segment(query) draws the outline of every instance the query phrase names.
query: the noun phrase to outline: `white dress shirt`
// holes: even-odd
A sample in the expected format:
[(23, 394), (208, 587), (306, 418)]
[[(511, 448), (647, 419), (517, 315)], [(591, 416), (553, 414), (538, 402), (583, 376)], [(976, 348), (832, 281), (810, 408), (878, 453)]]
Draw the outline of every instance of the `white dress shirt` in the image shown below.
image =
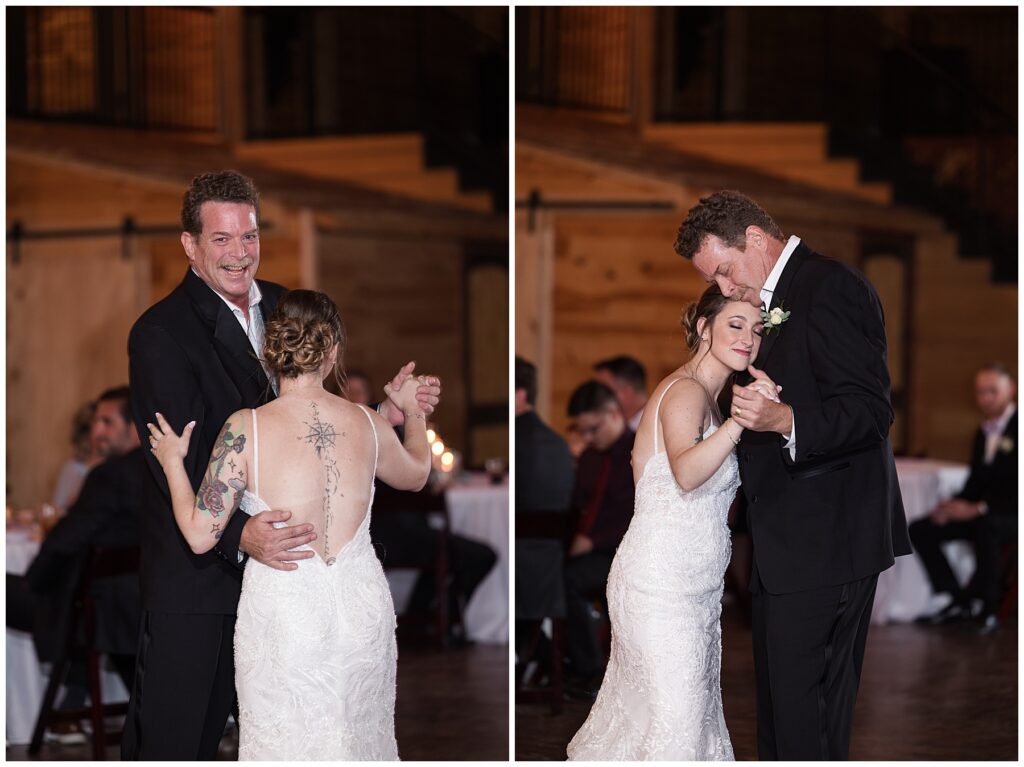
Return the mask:
[(984, 422), (981, 427), (985, 435), (985, 447), (984, 460), (986, 464), (991, 464), (994, 459), (1003, 434), (1009, 421), (1012, 417), (1016, 410), (1015, 404), (1011, 401), (1001, 415), (994, 419)]
[[(790, 257), (802, 240), (793, 234), (789, 239), (778, 260), (769, 274), (759, 295), (766, 311), (771, 305), (773, 294), (780, 278)], [(789, 449), (791, 460), (795, 461), (796, 432), (795, 427), (795, 413), (794, 415), (791, 433), (783, 446)], [(781, 326), (774, 332), (783, 332)]]

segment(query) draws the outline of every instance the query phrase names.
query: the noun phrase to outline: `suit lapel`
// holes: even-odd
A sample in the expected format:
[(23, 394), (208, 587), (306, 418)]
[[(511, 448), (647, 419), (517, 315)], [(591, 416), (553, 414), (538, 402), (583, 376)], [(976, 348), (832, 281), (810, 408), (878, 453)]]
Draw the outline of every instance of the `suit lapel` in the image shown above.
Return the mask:
[(238, 321), (225, 302), (190, 269), (185, 279), (186, 287), (199, 313), (213, 329), (213, 348), (220, 360), (225, 371), (235, 384), (244, 403), (262, 402), (274, 397), (268, 379), (246, 335)]
[[(772, 296), (768, 311), (787, 302), (786, 297), (791, 286), (795, 275), (806, 260), (811, 251), (801, 242), (791, 255), (780, 277)], [(764, 336), (754, 365), (759, 369), (764, 370), (770, 354), (782, 334), (786, 332), (786, 322), (774, 330)]]

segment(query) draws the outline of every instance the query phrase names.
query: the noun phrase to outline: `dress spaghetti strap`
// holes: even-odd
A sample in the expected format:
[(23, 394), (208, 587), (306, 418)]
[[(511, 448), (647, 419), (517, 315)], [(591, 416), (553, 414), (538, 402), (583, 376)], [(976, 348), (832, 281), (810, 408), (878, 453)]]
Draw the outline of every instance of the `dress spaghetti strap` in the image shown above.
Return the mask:
[(259, 496), (259, 451), (257, 418), (255, 409), (252, 409), (253, 441), (254, 463), (253, 471), (254, 489), (254, 495)]
[(376, 471), (379, 454), (379, 443), (374, 421), (368, 410), (364, 406), (360, 405), (360, 409), (364, 412), (370, 424), (373, 433), (375, 445), (375, 453), (374, 468), (372, 476), (374, 479), (376, 476)]

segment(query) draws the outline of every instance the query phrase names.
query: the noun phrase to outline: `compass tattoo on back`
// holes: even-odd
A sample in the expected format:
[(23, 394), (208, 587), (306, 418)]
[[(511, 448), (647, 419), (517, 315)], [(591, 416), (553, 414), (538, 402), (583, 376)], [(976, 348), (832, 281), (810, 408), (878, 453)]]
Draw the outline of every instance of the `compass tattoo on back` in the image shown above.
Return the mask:
[[(318, 404), (311, 402), (312, 421), (303, 421), (309, 428), (308, 434), (296, 438), (312, 446), (317, 457), (323, 464), (326, 474), (323, 500), (324, 520), (324, 550), (325, 554), (330, 550), (328, 532), (333, 518), (331, 502), (335, 493), (343, 497), (339, 489), (340, 474), (335, 457), (336, 442), (339, 435), (333, 425), (321, 420)], [(336, 561), (333, 556), (326, 560), (326, 565), (331, 565)], [(340, 436), (346, 436), (343, 431)]]

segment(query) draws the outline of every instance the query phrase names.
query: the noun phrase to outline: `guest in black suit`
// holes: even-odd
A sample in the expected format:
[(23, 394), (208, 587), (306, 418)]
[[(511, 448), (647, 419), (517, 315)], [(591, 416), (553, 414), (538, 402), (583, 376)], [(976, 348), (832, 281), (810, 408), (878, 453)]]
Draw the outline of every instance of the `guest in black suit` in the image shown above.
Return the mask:
[[(180, 286), (140, 316), (128, 339), (133, 415), (139, 434), (148, 439), (146, 424), (160, 411), (178, 433), (192, 419), (198, 420), (184, 465), (196, 490), (224, 420), (238, 409), (260, 407), (276, 395), (261, 358), (265, 321), (286, 289), (273, 283), (254, 280), (260, 262), (258, 194), (251, 180), (233, 171), (196, 176), (183, 198), (181, 241), (190, 265)], [(288, 510), (267, 511), (250, 517), (242, 511), (232, 516), (215, 550), (195, 556), (175, 523), (164, 472), (148, 452), (141, 540), (142, 615), (137, 666), (122, 745), (122, 759), (213, 759), (234, 699), (233, 632), (245, 555), (277, 569), (292, 570), (295, 560), (313, 556), (313, 551), (289, 551), (314, 539), (311, 524), (274, 528), (273, 523), (289, 519)], [(405, 419), (386, 401), (380, 409), (395, 424)], [(439, 385), (419, 390), (436, 406)], [(410, 363), (395, 377), (398, 383), (413, 370)]]
[[(88, 473), (75, 503), (47, 535), (24, 577), (7, 575), (8, 625), (32, 632), (40, 661), (54, 661), (62, 649), (73, 607), (74, 592), (92, 546), (117, 547), (138, 545), (142, 500), (143, 454), (130, 416), (128, 387), (120, 387), (102, 393), (96, 403), (92, 433), (94, 442), (107, 459)], [(97, 608), (96, 647), (109, 656), (130, 690), (139, 619), (139, 583), (136, 575), (105, 579), (94, 587)], [(87, 673), (84, 661), (73, 662), (65, 680), (65, 694), (60, 709), (82, 708), (87, 694)]]
[(579, 517), (564, 568), (567, 606), (566, 645), (574, 677), (568, 686), (571, 693), (593, 698), (599, 690), (605, 659), (599, 644), (595, 622), (592, 616), (592, 601), (606, 599), (605, 589), (614, 554), (628, 528), (634, 508), (634, 489), (631, 455), (635, 434), (628, 427), (623, 413), (612, 391), (602, 383), (592, 379), (578, 387), (571, 396), (568, 411), (586, 445), (578, 464), (571, 505)]
[[(537, 511), (560, 515), (567, 525), (574, 479), (574, 464), (567, 443), (538, 416), (534, 409), (537, 395), (537, 368), (518, 354), (515, 358), (515, 420), (516, 512)], [(526, 657), (530, 640), (529, 622), (552, 616), (563, 617), (564, 607), (562, 565), (565, 545), (558, 540), (518, 538), (515, 547), (515, 594), (517, 663), (522, 670), (531, 659), (537, 659), (544, 670), (549, 672), (547, 660), (550, 656), (546, 637), (540, 634), (537, 648), (531, 657)]]
[(761, 759), (846, 759), (877, 576), (910, 548), (889, 434), (893, 418), (883, 313), (877, 293), (863, 275), (848, 266), (815, 253), (794, 236), (786, 241), (779, 226), (752, 200), (736, 192), (718, 192), (702, 199), (681, 225), (675, 247), (708, 282), (716, 281), (725, 295), (766, 309), (765, 338), (750, 373), (765, 374), (782, 388), (777, 403), (744, 386), (733, 386), (732, 416), (746, 430), (737, 450), (753, 545), (753, 638), (758, 710), (758, 754)]
[[(932, 623), (946, 623), (973, 617), (980, 618), (980, 634), (993, 633), (999, 626), (996, 614), (1000, 599), (1001, 553), (1003, 545), (1017, 540), (1018, 507), (1017, 416), (1014, 400), (1015, 382), (1005, 366), (994, 362), (978, 371), (975, 381), (976, 400), (985, 420), (979, 428), (973, 440), (970, 473), (964, 487), (954, 498), (939, 505), (928, 518), (920, 519), (910, 526), (910, 538), (927, 571), (935, 594), (947, 594), (951, 601), (944, 609), (927, 620)], [(961, 588), (941, 549), (942, 542), (959, 539), (972, 541), (975, 550), (976, 568), (968, 588)]]
[(517, 355), (515, 359), (515, 447), (516, 469), (516, 510), (568, 511), (574, 478), (573, 461), (566, 441), (540, 419), (534, 410), (537, 384), (537, 371), (534, 365)]

